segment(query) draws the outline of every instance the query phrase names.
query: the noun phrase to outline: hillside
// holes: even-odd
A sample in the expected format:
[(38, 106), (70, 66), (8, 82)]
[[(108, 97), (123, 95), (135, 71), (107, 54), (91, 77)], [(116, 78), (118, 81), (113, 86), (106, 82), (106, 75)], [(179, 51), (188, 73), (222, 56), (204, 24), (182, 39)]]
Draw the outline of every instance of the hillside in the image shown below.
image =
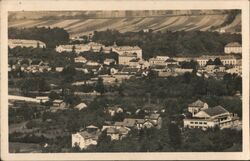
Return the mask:
[[(211, 29), (211, 26), (215, 30), (222, 29), (228, 32), (239, 32), (241, 27), (241, 15), (237, 15), (234, 21), (230, 24), (225, 26), (220, 26), (227, 18), (227, 14), (214, 12), (215, 13), (184, 13), (165, 13), (160, 12), (154, 13), (146, 13), (128, 16), (131, 13), (124, 13), (122, 12), (117, 15), (112, 12), (110, 13), (105, 13), (104, 15), (101, 13), (95, 13), (95, 16), (91, 13), (85, 14), (87, 13), (73, 13), (64, 15), (57, 13), (61, 16), (57, 17), (54, 15), (48, 14), (36, 15), (29, 19), (26, 17), (32, 14), (30, 14), (25, 16), (21, 14), (18, 18), (13, 14), (9, 16), (9, 27), (23, 27), (27, 28), (36, 26), (39, 27), (45, 26), (48, 27), (58, 27), (66, 29), (70, 34), (71, 37), (87, 34), (95, 30), (99, 31), (109, 29), (115, 29), (121, 31), (119, 32), (137, 31), (144, 29), (152, 29), (155, 31), (178, 31), (182, 30), (189, 31), (195, 30), (206, 31)], [(103, 15), (101, 17), (97, 15)]]

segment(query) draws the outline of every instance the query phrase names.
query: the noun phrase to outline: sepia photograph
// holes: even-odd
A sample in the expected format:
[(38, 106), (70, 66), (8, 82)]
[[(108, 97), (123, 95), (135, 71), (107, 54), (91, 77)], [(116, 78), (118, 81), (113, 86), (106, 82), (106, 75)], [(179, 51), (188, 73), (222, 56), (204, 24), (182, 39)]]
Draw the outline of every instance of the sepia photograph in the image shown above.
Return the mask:
[(248, 122), (244, 122), (243, 115), (249, 120), (248, 110), (249, 106), (248, 98), (243, 97), (243, 92), (249, 83), (249, 64), (244, 63), (244, 58), (249, 59), (249, 52), (244, 54), (243, 44), (248, 42), (243, 42), (243, 10), (238, 7), (221, 9), (186, 9), (148, 9), (88, 9), (76, 10), (72, 9), (62, 10), (58, 9), (50, 10), (8, 10), (6, 17), (7, 44), (6, 69), (7, 81), (6, 115), (7, 153), (12, 155), (19, 154), (42, 154), (55, 153), (59, 155), (64, 153), (71, 154), (116, 154), (125, 153), (129, 154), (174, 153), (206, 152), (243, 154), (244, 146), (244, 131), (249, 136)]

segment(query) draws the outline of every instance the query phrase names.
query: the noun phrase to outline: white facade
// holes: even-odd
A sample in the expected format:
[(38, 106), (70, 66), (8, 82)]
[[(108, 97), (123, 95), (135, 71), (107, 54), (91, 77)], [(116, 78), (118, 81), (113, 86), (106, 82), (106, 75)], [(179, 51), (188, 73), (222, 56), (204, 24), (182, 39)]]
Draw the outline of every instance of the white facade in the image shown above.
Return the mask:
[(86, 58), (82, 56), (77, 56), (79, 57), (74, 58), (74, 62), (77, 63), (86, 63), (87, 61), (87, 59)]
[(142, 59), (142, 49), (137, 46), (114, 46), (112, 49), (112, 51), (118, 53), (118, 55), (131, 54), (132, 54), (136, 53), (137, 57), (137, 58)]
[(224, 47), (224, 51), (227, 55), (228, 54), (242, 53), (242, 45), (237, 42), (233, 42), (228, 44)]
[(27, 47), (38, 48), (36, 47), (42, 48), (46, 47), (45, 43), (41, 41), (37, 40), (32, 40), (16, 39), (9, 39), (8, 41), (8, 45), (10, 48), (14, 48), (18, 46), (23, 47)]

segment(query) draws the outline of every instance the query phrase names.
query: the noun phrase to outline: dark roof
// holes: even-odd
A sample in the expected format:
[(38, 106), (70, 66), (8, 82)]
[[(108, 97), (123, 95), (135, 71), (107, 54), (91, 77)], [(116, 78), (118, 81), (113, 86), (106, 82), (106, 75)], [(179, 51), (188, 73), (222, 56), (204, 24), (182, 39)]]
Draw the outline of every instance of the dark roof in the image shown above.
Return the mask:
[(221, 114), (228, 113), (228, 111), (221, 106), (216, 106), (212, 108), (205, 109), (204, 112), (211, 116), (215, 116)]
[(172, 59), (168, 59), (164, 62), (178, 62), (176, 60)]

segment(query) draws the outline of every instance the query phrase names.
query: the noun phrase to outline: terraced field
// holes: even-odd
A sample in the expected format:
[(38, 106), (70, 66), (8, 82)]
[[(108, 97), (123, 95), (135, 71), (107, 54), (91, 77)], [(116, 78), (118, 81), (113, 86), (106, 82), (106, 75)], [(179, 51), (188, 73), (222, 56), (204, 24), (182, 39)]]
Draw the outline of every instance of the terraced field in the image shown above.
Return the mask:
[[(76, 19), (54, 20), (40, 20), (42, 19), (34, 20), (17, 20), (9, 22), (9, 27), (25, 27), (25, 28), (37, 26), (38, 27), (46, 26), (55, 27), (60, 27), (65, 29), (69, 32), (71, 37), (87, 34), (95, 30), (99, 31), (109, 29), (115, 29), (121, 32), (133, 31), (137, 31), (148, 28), (152, 29), (155, 31), (167, 31), (165, 30), (176, 31), (183, 30), (188, 31), (197, 30), (204, 31), (208, 30), (213, 26), (215, 27), (221, 25), (226, 19), (227, 15), (223, 14), (219, 14), (217, 15), (206, 15), (184, 16), (169, 16), (147, 17), (109, 18), (104, 18), (82, 19)], [(239, 28), (241, 23), (241, 17), (239, 14), (234, 21), (230, 24), (224, 27), (225, 31), (234, 32), (237, 27)]]

